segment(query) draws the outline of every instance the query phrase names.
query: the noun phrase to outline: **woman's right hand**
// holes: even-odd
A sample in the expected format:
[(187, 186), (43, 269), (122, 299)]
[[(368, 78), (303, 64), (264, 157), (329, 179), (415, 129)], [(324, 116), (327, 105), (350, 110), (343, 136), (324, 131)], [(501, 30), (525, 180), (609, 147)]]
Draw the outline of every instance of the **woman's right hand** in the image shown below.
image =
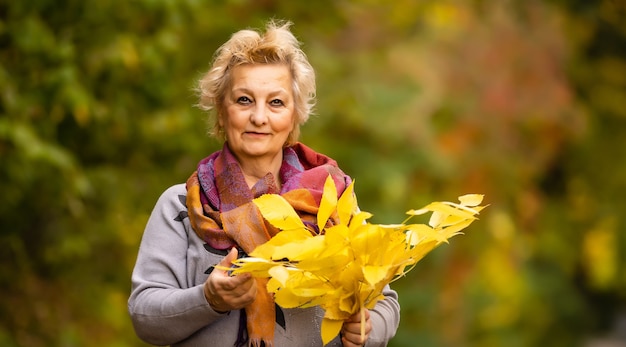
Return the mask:
[[(211, 273), (204, 284), (204, 294), (210, 306), (217, 312), (224, 313), (233, 310), (240, 309), (253, 302), (256, 296), (256, 286), (254, 278), (248, 273), (235, 276), (230, 276), (227, 272), (216, 267)], [(218, 265), (222, 267), (230, 267), (233, 261), (237, 259), (238, 252), (236, 248), (232, 248), (225, 258)]]

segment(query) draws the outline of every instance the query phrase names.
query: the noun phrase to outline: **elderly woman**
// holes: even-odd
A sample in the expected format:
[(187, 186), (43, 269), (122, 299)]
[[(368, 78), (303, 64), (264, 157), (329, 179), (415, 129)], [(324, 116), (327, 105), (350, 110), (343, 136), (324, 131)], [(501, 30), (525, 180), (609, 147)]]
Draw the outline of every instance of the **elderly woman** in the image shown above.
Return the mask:
[[(302, 199), (290, 201), (306, 223), (314, 220), (326, 178), (331, 175), (340, 194), (351, 181), (338, 167), (335, 161), (297, 142), (300, 127), (308, 118), (314, 103), (315, 91), (314, 72), (287, 23), (270, 22), (264, 33), (248, 30), (238, 31), (217, 52), (212, 67), (199, 83), (200, 108), (215, 111), (214, 134), (224, 140), (223, 148), (202, 160), (186, 183), (173, 186), (164, 192), (158, 201), (146, 226), (132, 278), (132, 291), (129, 301), (129, 310), (137, 335), (147, 342), (158, 345), (189, 346), (321, 346), (320, 325), (324, 312), (320, 307), (284, 309), (276, 305), (265, 287), (265, 281), (245, 275), (232, 276), (214, 266), (230, 266), (232, 261), (270, 239), (278, 231), (264, 221), (251, 199), (266, 193), (287, 195), (296, 190), (307, 192)], [(357, 314), (345, 321), (340, 333), (328, 346), (385, 346), (395, 333), (399, 322), (399, 307), (396, 293), (387, 287), (375, 308), (365, 312), (365, 340), (361, 335), (361, 315)]]

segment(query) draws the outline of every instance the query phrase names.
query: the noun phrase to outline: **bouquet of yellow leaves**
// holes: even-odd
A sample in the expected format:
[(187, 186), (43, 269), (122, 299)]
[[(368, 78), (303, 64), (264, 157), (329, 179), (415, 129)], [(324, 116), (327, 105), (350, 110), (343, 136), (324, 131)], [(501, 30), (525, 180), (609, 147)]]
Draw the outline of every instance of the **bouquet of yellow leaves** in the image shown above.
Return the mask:
[[(383, 299), (382, 291), (385, 286), (407, 272), (429, 252), (471, 224), (484, 206), (478, 206), (482, 201), (484, 195), (470, 194), (459, 197), (460, 203), (434, 202), (421, 209), (407, 211), (408, 217), (402, 224), (388, 225), (369, 224), (366, 220), (373, 215), (359, 210), (354, 192), (354, 182), (348, 186), (338, 200), (334, 182), (329, 176), (326, 181), (317, 216), (320, 235), (312, 235), (289, 203), (281, 195), (267, 194), (253, 200), (266, 220), (281, 231), (266, 243), (258, 247), (245, 258), (236, 259), (233, 274), (249, 273), (257, 277), (270, 277), (267, 287), (268, 292), (274, 293), (275, 302), (283, 308), (309, 307), (319, 305), (326, 311), (320, 328), (324, 345), (331, 341), (339, 332), (345, 319), (366, 308), (372, 309), (378, 300)], [(421, 215), (432, 212), (428, 225), (422, 224), (406, 224), (414, 216)], [(340, 223), (326, 227), (327, 222), (333, 214)], [(365, 327), (362, 323), (362, 336)]]

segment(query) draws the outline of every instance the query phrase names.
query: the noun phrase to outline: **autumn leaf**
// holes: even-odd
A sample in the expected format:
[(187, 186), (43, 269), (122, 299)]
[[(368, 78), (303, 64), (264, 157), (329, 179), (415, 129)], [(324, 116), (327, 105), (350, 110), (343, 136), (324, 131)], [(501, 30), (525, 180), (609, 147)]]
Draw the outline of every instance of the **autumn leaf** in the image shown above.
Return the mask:
[(353, 180), (344, 191), (339, 199), (337, 203), (337, 211), (338, 217), (340, 222), (347, 225), (351, 218), (357, 211), (357, 204), (356, 197), (354, 194), (354, 187), (355, 181)]
[(338, 335), (343, 325), (343, 320), (332, 320), (334, 319), (323, 318), (321, 326), (321, 332), (322, 338), (324, 345), (331, 341), (334, 337)]
[(304, 228), (304, 224), (303, 223), (293, 208), (282, 196), (275, 194), (265, 194), (260, 197), (252, 200), (259, 209), (264, 218), (275, 227), (281, 230), (290, 230)]
[(324, 228), (329, 218), (332, 214), (336, 208), (337, 204), (337, 192), (335, 182), (329, 174), (325, 181), (323, 193), (320, 203), (318, 212), (317, 217), (317, 223), (320, 231)]

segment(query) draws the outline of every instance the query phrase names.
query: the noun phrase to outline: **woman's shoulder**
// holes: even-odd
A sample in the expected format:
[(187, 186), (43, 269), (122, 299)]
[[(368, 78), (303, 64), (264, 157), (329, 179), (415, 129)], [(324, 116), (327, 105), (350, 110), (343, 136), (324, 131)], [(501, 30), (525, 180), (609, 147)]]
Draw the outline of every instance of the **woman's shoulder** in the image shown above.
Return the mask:
[(182, 208), (186, 210), (186, 198), (187, 192), (185, 183), (180, 183), (169, 187), (164, 191), (161, 194), (157, 201), (157, 206), (161, 206), (170, 209), (180, 209)]
[(185, 196), (187, 195), (186, 184), (184, 183), (179, 183), (181, 184), (176, 184), (169, 187), (162, 192), (159, 198), (159, 200), (178, 200), (180, 195)]
[(324, 165), (337, 166), (337, 162), (333, 159), (326, 155), (318, 152), (315, 150), (299, 142), (290, 147), (297, 156), (301, 164), (303, 165), (305, 170), (308, 169), (313, 168)]
[(166, 189), (162, 194), (162, 196), (166, 196), (181, 195), (179, 194), (185, 195), (187, 194), (186, 185), (185, 183), (180, 183), (171, 186)]

